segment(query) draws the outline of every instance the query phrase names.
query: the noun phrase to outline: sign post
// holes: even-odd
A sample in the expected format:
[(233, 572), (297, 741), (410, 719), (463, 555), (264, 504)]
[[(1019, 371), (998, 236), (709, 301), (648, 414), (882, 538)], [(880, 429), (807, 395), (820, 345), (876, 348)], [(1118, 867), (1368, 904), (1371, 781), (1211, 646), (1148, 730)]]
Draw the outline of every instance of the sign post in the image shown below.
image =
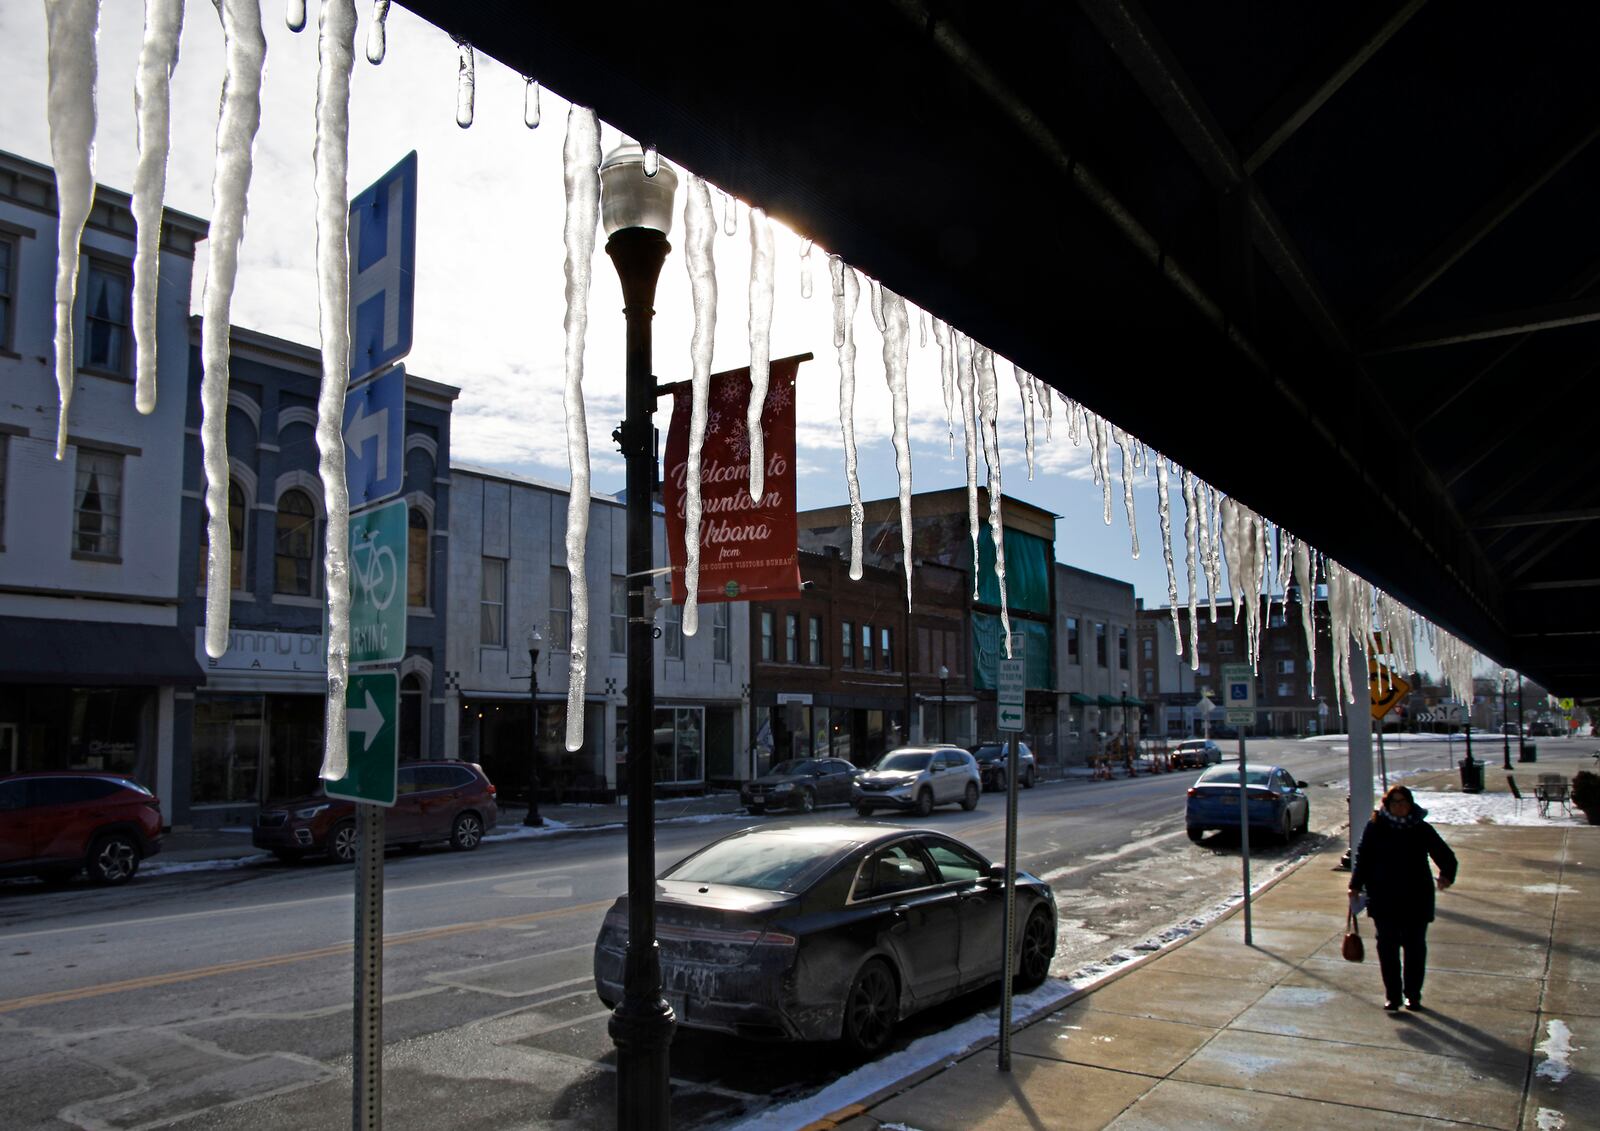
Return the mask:
[(1019, 632), (1010, 636), (1010, 658), (1000, 658), (996, 681), (998, 730), (1008, 733), (1007, 790), (1005, 853), (1003, 950), (1004, 954), (998, 1066), (1001, 1072), (1011, 1071), (1011, 1042), (1012, 998), (1016, 943), (1015, 900), (1016, 838), (1019, 762), (1018, 735), (1023, 728), (1026, 687), (1026, 663), (1024, 657), (1024, 638)]
[(1249, 664), (1222, 664), (1222, 675), (1228, 722), (1238, 728), (1239, 799), (1244, 931), (1245, 946), (1253, 946), (1250, 865), (1250, 839), (1248, 813), (1247, 752), (1244, 729), (1255, 720), (1255, 683), (1253, 666)]

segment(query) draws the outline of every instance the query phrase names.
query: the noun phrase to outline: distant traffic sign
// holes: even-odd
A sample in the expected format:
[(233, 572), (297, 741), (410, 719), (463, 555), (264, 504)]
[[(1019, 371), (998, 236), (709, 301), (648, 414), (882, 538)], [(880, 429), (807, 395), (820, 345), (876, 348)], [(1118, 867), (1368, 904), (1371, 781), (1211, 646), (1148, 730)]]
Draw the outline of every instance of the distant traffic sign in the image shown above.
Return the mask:
[(387, 807), (395, 804), (397, 788), (398, 675), (394, 672), (352, 673), (347, 686), (346, 704), (348, 765), (344, 777), (324, 781), (324, 791), (330, 795)]
[(1221, 666), (1224, 702), (1227, 712), (1227, 721), (1231, 724), (1249, 724), (1255, 721), (1255, 685), (1254, 670), (1251, 664), (1226, 664)]
[(997, 724), (1000, 731), (1023, 731), (1026, 677), (1025, 672), (1025, 660), (1019, 656), (1013, 659), (1000, 659), (996, 681), (997, 695)]
[(1377, 659), (1369, 659), (1370, 696), (1372, 717), (1376, 720), (1382, 720), (1411, 693), (1411, 684)]
[(375, 183), (351, 200), (349, 226), (350, 278), (349, 282), (350, 380), (355, 381), (407, 356), (412, 346), (414, 307), (417, 196), (417, 155), (414, 150)]
[(397, 365), (372, 379), (349, 389), (346, 396), (342, 431), (346, 450), (346, 474), (350, 509), (355, 510), (394, 496), (402, 490), (404, 482), (405, 376), (403, 367)]
[(400, 499), (349, 517), (349, 564), (351, 591), (349, 663), (354, 664), (397, 663), (405, 653), (408, 509), (405, 500)]

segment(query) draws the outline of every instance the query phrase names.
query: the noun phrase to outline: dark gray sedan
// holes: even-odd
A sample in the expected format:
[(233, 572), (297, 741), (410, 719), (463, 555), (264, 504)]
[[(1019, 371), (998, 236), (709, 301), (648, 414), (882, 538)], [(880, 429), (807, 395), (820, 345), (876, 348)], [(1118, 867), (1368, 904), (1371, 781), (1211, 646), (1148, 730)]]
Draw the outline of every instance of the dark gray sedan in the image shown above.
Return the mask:
[(819, 805), (848, 804), (852, 798), (852, 783), (859, 769), (847, 760), (831, 758), (803, 758), (780, 762), (759, 778), (744, 783), (741, 788), (741, 801), (751, 815), (759, 815), (770, 809), (788, 809), (809, 812)]
[[(897, 1020), (1002, 977), (1004, 898), (1003, 865), (994, 865), (974, 849), (942, 833), (857, 823), (809, 824), (746, 829), (716, 841), (663, 872), (657, 885), (656, 910), (664, 993), (682, 1025), (755, 1039), (841, 1040), (856, 1054), (872, 1055), (887, 1045)], [(1026, 990), (1044, 982), (1056, 947), (1056, 907), (1050, 887), (1038, 878), (1017, 873), (1015, 985)], [(627, 899), (622, 896), (606, 915), (593, 955), (598, 996), (609, 1009), (621, 999), (628, 921)]]

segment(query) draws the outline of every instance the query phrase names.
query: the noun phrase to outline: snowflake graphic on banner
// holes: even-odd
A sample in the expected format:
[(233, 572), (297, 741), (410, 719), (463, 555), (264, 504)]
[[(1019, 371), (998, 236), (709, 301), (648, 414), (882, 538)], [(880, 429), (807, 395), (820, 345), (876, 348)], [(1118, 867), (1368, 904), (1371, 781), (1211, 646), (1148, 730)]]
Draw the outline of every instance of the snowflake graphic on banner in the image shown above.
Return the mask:
[(726, 445), (729, 452), (737, 459), (747, 461), (750, 453), (750, 446), (748, 433), (743, 419), (739, 418), (727, 431)]
[(778, 412), (787, 409), (793, 398), (793, 388), (786, 384), (778, 384), (769, 389), (764, 408), (763, 415), (768, 411)]
[(717, 396), (717, 400), (726, 405), (733, 407), (743, 407), (747, 402), (747, 390), (738, 388), (734, 382), (730, 380), (721, 381)]

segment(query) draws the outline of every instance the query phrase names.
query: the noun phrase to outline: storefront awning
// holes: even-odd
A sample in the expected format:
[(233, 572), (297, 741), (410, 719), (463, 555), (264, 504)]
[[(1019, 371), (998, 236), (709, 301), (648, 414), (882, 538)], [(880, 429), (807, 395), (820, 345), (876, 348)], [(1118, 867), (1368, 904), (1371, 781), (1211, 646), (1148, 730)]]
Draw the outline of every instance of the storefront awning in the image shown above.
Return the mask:
[(194, 656), (189, 638), (178, 627), (0, 616), (0, 637), (7, 645), (0, 649), (0, 682), (63, 685), (156, 686), (198, 686), (206, 679)]
[(1074, 706), (1085, 706), (1094, 704), (1095, 700), (1089, 696), (1078, 692), (1071, 692), (1069, 698), (1070, 704)]
[(1122, 701), (1115, 697), (1102, 695), (1098, 697), (1097, 703), (1102, 707), (1114, 708), (1122, 706)]
[(1125, 701), (1127, 706), (1142, 708), (1146, 705), (1142, 700), (1132, 697), (1128, 697)]

